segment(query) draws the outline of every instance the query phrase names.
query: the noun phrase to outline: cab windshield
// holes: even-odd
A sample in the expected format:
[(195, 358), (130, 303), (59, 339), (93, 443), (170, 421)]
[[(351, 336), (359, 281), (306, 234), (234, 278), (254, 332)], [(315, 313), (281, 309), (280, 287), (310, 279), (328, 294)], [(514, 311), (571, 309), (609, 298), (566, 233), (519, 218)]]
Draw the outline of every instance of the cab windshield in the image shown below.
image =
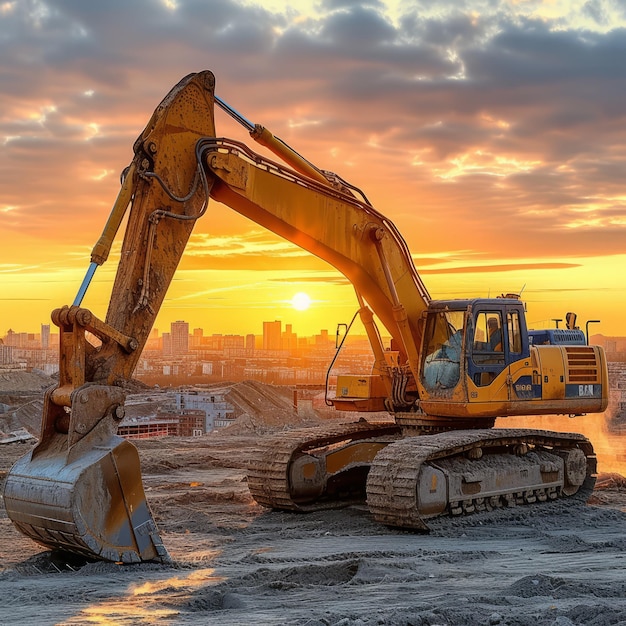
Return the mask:
[(458, 384), (460, 377), (460, 365), (463, 340), (463, 328), (465, 316), (465, 311), (442, 311), (429, 313), (425, 328), (425, 350), (421, 368), (422, 374), (422, 383), (428, 391), (440, 391), (451, 390)]

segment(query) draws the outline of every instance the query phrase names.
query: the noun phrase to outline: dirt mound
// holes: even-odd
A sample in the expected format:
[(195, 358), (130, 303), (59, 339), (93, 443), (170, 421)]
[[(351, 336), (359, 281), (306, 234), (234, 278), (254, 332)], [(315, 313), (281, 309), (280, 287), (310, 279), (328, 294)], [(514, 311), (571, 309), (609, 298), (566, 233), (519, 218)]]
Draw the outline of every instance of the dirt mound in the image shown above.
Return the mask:
[(53, 385), (56, 381), (39, 370), (25, 371), (0, 371), (0, 433), (7, 434), (24, 429), (33, 436), (39, 436), (42, 415), (44, 391)]
[(0, 396), (11, 395), (21, 395), (25, 393), (38, 393), (42, 392), (53, 384), (55, 380), (37, 369), (30, 372), (20, 371), (0, 371)]
[(0, 432), (9, 433), (23, 428), (33, 435), (39, 437), (43, 408), (43, 397), (42, 397), (26, 403), (14, 409), (0, 415)]
[(321, 421), (316, 414), (309, 412), (305, 415), (299, 414), (293, 402), (293, 392), (292, 388), (274, 386), (252, 381), (246, 381), (233, 385), (225, 395), (225, 399), (235, 407), (235, 413), (238, 417), (232, 425), (221, 430), (227, 434), (263, 433), (315, 424)]

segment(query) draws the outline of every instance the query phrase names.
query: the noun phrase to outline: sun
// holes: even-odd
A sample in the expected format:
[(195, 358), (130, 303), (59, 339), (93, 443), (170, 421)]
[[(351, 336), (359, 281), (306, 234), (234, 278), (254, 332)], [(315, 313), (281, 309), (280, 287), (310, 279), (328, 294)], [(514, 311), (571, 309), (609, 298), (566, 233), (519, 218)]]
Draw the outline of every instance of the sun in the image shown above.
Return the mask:
[(296, 310), (301, 311), (307, 310), (311, 304), (311, 298), (307, 294), (302, 292), (297, 292), (291, 300), (292, 307)]

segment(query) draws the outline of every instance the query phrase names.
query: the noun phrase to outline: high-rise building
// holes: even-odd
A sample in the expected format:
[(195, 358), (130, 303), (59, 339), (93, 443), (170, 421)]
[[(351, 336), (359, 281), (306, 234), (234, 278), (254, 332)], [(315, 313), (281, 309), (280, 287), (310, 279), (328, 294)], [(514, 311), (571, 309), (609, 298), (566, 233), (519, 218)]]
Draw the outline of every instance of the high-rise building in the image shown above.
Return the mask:
[(159, 337), (159, 333), (158, 329), (154, 328), (150, 331), (150, 335), (146, 342), (145, 349), (149, 351), (154, 350), (158, 350), (163, 348), (161, 339)]
[(48, 349), (50, 341), (50, 324), (41, 324), (41, 345), (42, 349)]
[(255, 349), (255, 342), (256, 338), (254, 334), (247, 334), (245, 340), (245, 346), (246, 352), (248, 355), (252, 355), (254, 353)]
[(172, 352), (173, 355), (181, 355), (189, 353), (189, 323), (182, 321), (171, 322), (171, 330)]
[(263, 350), (281, 350), (281, 320), (277, 320), (273, 322), (263, 322)]
[(190, 342), (189, 347), (193, 349), (197, 349), (201, 347), (203, 338), (203, 328), (195, 328), (191, 337), (190, 338)]
[(0, 338), (0, 364), (9, 364), (13, 362), (13, 346), (8, 345), (4, 345), (3, 341)]
[(163, 355), (171, 356), (173, 354), (172, 345), (172, 340), (171, 333), (162, 333), (162, 349)]
[(322, 329), (319, 335), (315, 335), (315, 344), (319, 346), (319, 345), (323, 345), (324, 346), (329, 344), (330, 340), (328, 330), (324, 329)]
[(281, 343), (282, 345), (282, 349), (291, 351), (297, 349), (297, 334), (294, 333), (292, 329), (292, 324), (286, 324), (285, 330), (282, 334), (282, 339)]

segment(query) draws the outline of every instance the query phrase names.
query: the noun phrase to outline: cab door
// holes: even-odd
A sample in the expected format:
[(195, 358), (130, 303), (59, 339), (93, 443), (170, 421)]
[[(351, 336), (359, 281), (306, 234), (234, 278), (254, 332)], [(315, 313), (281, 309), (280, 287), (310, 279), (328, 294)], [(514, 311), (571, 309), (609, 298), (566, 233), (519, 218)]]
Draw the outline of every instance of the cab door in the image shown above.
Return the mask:
[(495, 380), (499, 391), (504, 385), (507, 390), (497, 394), (500, 399), (510, 399), (511, 391), (508, 382), (510, 377), (502, 376), (503, 372), (510, 374), (510, 365), (520, 360), (528, 350), (527, 342), (523, 340), (525, 329), (523, 316), (518, 307), (492, 305), (487, 308), (476, 311), (472, 317), (473, 323), (473, 332), (468, 333), (467, 366), (468, 375), (474, 384), (480, 388), (491, 386)]
[(505, 322), (503, 311), (494, 308), (478, 311), (473, 318), (473, 333), (468, 333), (468, 373), (471, 379), (477, 387), (484, 387), (490, 385), (506, 367), (505, 348), (506, 344), (505, 335)]

